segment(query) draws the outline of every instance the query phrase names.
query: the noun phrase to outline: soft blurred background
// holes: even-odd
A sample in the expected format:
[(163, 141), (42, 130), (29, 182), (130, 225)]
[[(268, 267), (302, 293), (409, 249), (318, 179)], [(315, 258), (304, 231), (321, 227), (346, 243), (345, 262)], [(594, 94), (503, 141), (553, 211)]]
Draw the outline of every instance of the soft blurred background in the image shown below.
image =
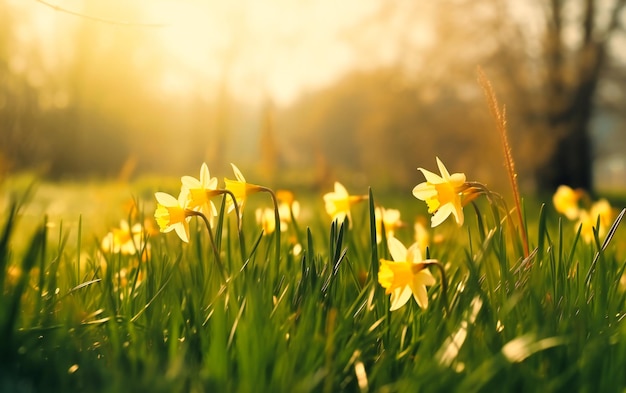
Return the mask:
[(19, 173), (33, 173), (47, 180), (95, 181), (102, 179), (124, 182), (151, 177), (197, 175), (202, 162), (207, 162), (213, 175), (232, 177), (229, 162), (237, 163), (249, 180), (273, 186), (321, 189), (338, 180), (349, 186), (409, 190), (423, 179), (416, 167), (436, 169), (435, 156), (440, 157), (452, 172), (465, 172), (469, 179), (487, 183), (491, 188), (508, 187), (500, 141), (477, 79), (477, 66), (481, 66), (506, 108), (513, 151), (523, 192), (551, 192), (560, 184), (614, 192), (626, 188), (626, 0), (442, 0), (438, 1), (330, 0), (213, 1), (203, 0), (0, 0), (0, 178)]

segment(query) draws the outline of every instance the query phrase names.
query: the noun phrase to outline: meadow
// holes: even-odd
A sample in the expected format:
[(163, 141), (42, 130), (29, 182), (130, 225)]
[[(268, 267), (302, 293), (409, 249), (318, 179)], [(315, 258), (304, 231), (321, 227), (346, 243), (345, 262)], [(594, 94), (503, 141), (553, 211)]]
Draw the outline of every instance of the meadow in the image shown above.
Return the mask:
[[(550, 201), (522, 204), (523, 226), (489, 189), (476, 193), (477, 182), (457, 195), (466, 200), (461, 226), (452, 211), (443, 223), (431, 229), (427, 204), (411, 195), (412, 185), (384, 211), (373, 189), (357, 195), (344, 194), (342, 189), (328, 190), (328, 195), (300, 196), (238, 180), (223, 185), (209, 181), (208, 172), (186, 182), (202, 190), (206, 209), (215, 204), (215, 217), (198, 208), (179, 222), (183, 229), (160, 234), (154, 185), (138, 184), (130, 204), (128, 190), (118, 185), (79, 184), (56, 186), (45, 183), (29, 188), (27, 181), (6, 181), (0, 249), (1, 391), (160, 391), (167, 392), (240, 391), (309, 392), (360, 391), (620, 391), (626, 387), (626, 332), (623, 322), (626, 288), (623, 231), (619, 224), (625, 211), (613, 208), (608, 226), (599, 215), (590, 228), (566, 217), (571, 214)], [(101, 222), (98, 217), (117, 217), (127, 223)], [(411, 277), (402, 277), (401, 263), (408, 265)], [(167, 225), (174, 225), (174, 211), (169, 209)], [(187, 224), (187, 240), (180, 239)], [(426, 305), (419, 290), (425, 287)]]
[(17, 176), (2, 181), (0, 249), (0, 392), (140, 392), (279, 392), (550, 391), (613, 392), (626, 390), (626, 328), (624, 324), (626, 292), (626, 246), (622, 221), (626, 211), (617, 200), (602, 199), (564, 185), (546, 199), (524, 198), (518, 189), (503, 117), (492, 94), (490, 106), (499, 129), (512, 190), (492, 190), (460, 168), (450, 171), (436, 155), (430, 168), (418, 168), (425, 181), (407, 186), (405, 192), (377, 193), (375, 189), (347, 190), (338, 180), (324, 192), (297, 193), (256, 184), (232, 164), (233, 173), (213, 177), (205, 163), (197, 173), (181, 174), (180, 179), (150, 179), (132, 184), (108, 183), (48, 183)]

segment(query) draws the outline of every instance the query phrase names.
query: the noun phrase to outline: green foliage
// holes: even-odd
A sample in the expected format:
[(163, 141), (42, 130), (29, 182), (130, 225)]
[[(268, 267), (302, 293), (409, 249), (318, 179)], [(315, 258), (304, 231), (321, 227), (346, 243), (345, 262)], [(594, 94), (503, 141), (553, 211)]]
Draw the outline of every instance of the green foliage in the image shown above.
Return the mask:
[[(545, 206), (527, 213), (531, 254), (524, 259), (518, 233), (489, 206), (478, 201), (464, 228), (453, 228), (444, 235), (453, 240), (430, 246), (429, 255), (445, 264), (446, 283), (434, 268), (432, 272), (439, 282), (429, 289), (430, 306), (422, 311), (413, 300), (397, 311), (389, 312), (389, 299), (377, 279), (379, 258), (390, 258), (385, 241), (376, 243), (375, 196), (370, 189), (368, 207), (353, 217), (353, 222), (331, 223), (327, 233), (325, 216), (314, 226), (293, 225), (281, 238), (280, 258), (275, 257), (276, 235), (265, 235), (245, 214), (240, 233), (234, 216), (225, 214), (224, 198), (210, 239), (205, 223), (193, 218), (190, 244), (182, 244), (176, 236), (144, 234), (135, 254), (107, 253), (88, 241), (81, 226), (75, 238), (60, 226), (54, 234), (45, 220), (32, 234), (25, 252), (17, 254), (12, 247), (14, 237), (20, 236), (20, 203), (14, 203), (5, 216), (0, 235), (0, 391), (148, 391), (165, 392), (242, 391), (306, 392), (357, 391), (618, 391), (626, 388), (626, 332), (623, 322), (626, 292), (621, 281), (626, 265), (618, 233), (624, 210), (603, 242), (587, 245)], [(292, 242), (302, 245), (299, 253)]]

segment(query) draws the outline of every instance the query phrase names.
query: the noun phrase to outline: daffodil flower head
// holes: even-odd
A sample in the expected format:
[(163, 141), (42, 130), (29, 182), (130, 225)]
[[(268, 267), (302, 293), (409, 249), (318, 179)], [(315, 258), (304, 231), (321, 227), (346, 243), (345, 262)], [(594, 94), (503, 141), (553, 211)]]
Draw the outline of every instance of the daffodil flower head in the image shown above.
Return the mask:
[(413, 244), (407, 249), (399, 240), (394, 237), (389, 237), (387, 240), (390, 253), (394, 261), (381, 259), (378, 275), (379, 284), (386, 290), (386, 294), (390, 294), (391, 305), (390, 310), (393, 311), (398, 309), (404, 305), (412, 296), (420, 307), (424, 309), (428, 307), (428, 299), (426, 286), (434, 285), (436, 281), (427, 268), (426, 262), (432, 262), (422, 260), (422, 255), (417, 244)]
[(426, 222), (425, 217), (419, 216), (416, 220), (414, 226), (414, 238), (419, 250), (425, 254), (426, 250), (430, 243), (430, 234), (425, 224)]
[(296, 202), (295, 198), (294, 193), (288, 190), (282, 190), (282, 189), (275, 192), (277, 200), (282, 204), (285, 204), (289, 206)]
[[(260, 224), (263, 230), (263, 234), (266, 235), (272, 234), (276, 229), (276, 225), (275, 214), (274, 209), (268, 208), (260, 208), (255, 211), (256, 220), (258, 224)], [(280, 229), (282, 233), (287, 229), (286, 225), (282, 223), (282, 218), (281, 220), (281, 225)]]
[[(584, 241), (589, 244), (594, 240), (594, 229), (597, 231), (600, 238), (604, 237), (613, 218), (613, 212), (610, 203), (605, 199), (601, 199), (594, 203), (593, 203), (589, 210), (581, 209), (578, 216), (578, 221), (575, 227), (577, 231), (580, 225), (581, 227), (581, 235)], [(599, 227), (596, 227), (599, 220)]]
[(343, 185), (338, 182), (334, 182), (334, 192), (326, 193), (323, 197), (325, 204), (325, 208), (327, 212), (331, 217), (332, 220), (344, 221), (347, 216), (351, 223), (350, 207), (354, 204), (365, 199), (365, 196), (351, 196)]
[(139, 247), (140, 250), (143, 247), (142, 242), (142, 229), (141, 224), (137, 223), (131, 228), (126, 220), (121, 220), (119, 228), (113, 228), (102, 240), (101, 245), (103, 252), (120, 253), (126, 255), (134, 255)]
[(215, 177), (211, 177), (207, 164), (203, 163), (201, 167), (199, 179), (189, 176), (183, 176), (181, 179), (182, 186), (181, 191), (186, 197), (186, 207), (192, 210), (199, 211), (207, 217), (212, 225), (213, 217), (217, 215), (216, 208), (210, 197), (217, 194), (216, 190), (218, 185), (218, 179)]
[(281, 231), (284, 224), (285, 228), (288, 223), (292, 221), (292, 216), (297, 219), (299, 215), (300, 211), (300, 206), (299, 202), (295, 199), (294, 195), (291, 191), (285, 190), (276, 190), (276, 198), (278, 201), (278, 207), (279, 215), (281, 223)]
[(581, 192), (574, 190), (568, 186), (564, 185), (560, 185), (557, 189), (552, 199), (556, 211), (566, 216), (570, 220), (575, 220), (580, 216), (581, 212), (579, 205), (579, 201), (582, 195)]
[[(262, 187), (252, 184), (247, 183), (245, 178), (241, 172), (235, 164), (231, 163), (236, 180), (232, 180), (227, 178), (224, 179), (226, 190), (230, 191), (234, 196), (239, 207), (239, 213), (242, 214), (243, 206), (244, 206), (247, 195), (251, 193), (260, 191)], [(229, 214), (235, 207), (232, 200), (228, 197), (226, 202)]]
[(189, 225), (188, 223), (190, 218), (186, 213), (185, 205), (187, 201), (187, 197), (185, 193), (181, 192), (178, 199), (169, 194), (162, 192), (156, 192), (155, 197), (157, 201), (157, 205), (154, 216), (161, 232), (166, 233), (174, 230), (181, 239), (185, 242), (189, 242)]
[(384, 223), (385, 237), (395, 236), (395, 229), (400, 228), (403, 224), (400, 217), (400, 211), (396, 209), (386, 209), (383, 207), (377, 207), (375, 210), (375, 216), (377, 236), (377, 242), (380, 242), (382, 239), (382, 228)]
[(422, 168), (418, 168), (426, 178), (426, 182), (418, 184), (413, 190), (413, 195), (418, 199), (425, 201), (428, 207), (428, 212), (432, 214), (431, 222), (431, 226), (435, 227), (441, 224), (449, 215), (453, 215), (458, 225), (461, 226), (464, 221), (462, 196), (464, 192), (470, 188), (466, 183), (466, 176), (462, 173), (455, 173), (451, 175), (437, 156), (436, 160), (441, 176)]

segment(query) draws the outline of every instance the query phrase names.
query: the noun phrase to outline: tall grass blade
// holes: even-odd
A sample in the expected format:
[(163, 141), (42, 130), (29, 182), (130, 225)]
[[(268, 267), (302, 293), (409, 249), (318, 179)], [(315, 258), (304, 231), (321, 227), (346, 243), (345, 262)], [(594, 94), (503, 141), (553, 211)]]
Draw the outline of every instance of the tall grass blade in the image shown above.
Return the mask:
[[(602, 252), (607, 248), (614, 236), (623, 218), (626, 213), (626, 208), (624, 208), (619, 214), (615, 220), (610, 228), (602, 245), (596, 253), (587, 273), (585, 280), (587, 287), (590, 283), (592, 276), (595, 271), (597, 262), (600, 258)], [(595, 234), (597, 242), (599, 246), (599, 239), (597, 239), (597, 234)]]
[(21, 273), (17, 283), (7, 296), (7, 303), (2, 307), (6, 313), (2, 314), (3, 319), (0, 322), (0, 334), (3, 339), (2, 343), (12, 343), (14, 330), (18, 321), (20, 304), (24, 293), (26, 291), (28, 282), (30, 277), (30, 272), (39, 259), (39, 256), (45, 247), (46, 226), (38, 228), (31, 241), (27, 252), (23, 259), (21, 266)]
[(370, 275), (373, 281), (376, 283), (378, 282), (378, 270), (379, 262), (378, 253), (376, 228), (375, 209), (375, 203), (371, 186), (368, 191), (369, 197), (368, 201), (369, 203), (369, 219), (370, 241), (370, 253), (371, 257), (370, 264)]

